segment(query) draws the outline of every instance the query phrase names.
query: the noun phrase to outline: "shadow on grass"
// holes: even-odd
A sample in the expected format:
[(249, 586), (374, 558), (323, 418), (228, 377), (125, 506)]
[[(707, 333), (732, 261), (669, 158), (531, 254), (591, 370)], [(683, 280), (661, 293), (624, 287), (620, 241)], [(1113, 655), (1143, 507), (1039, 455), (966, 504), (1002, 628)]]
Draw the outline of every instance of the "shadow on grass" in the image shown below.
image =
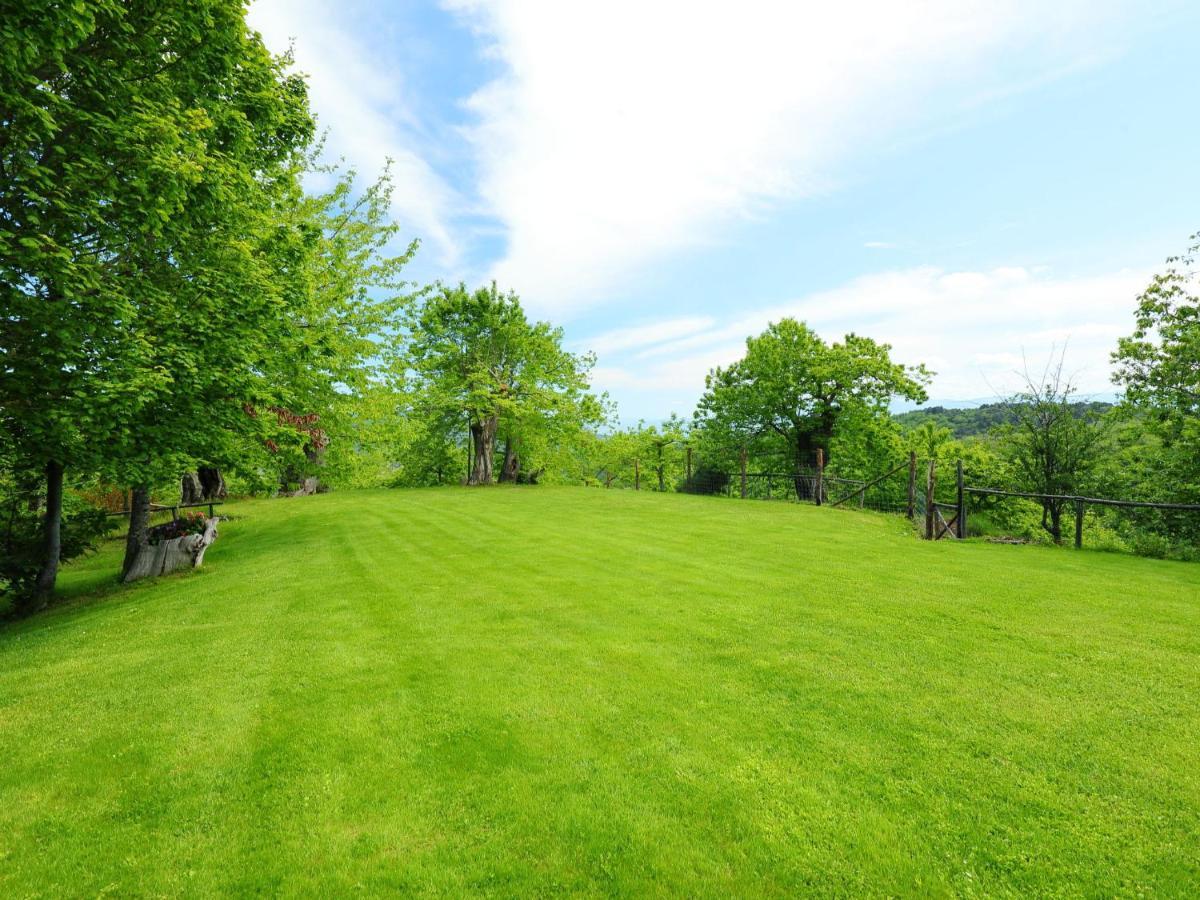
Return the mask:
[[(57, 588), (47, 607), (33, 614), (18, 616), (8, 601), (0, 601), (0, 639), (7, 635), (34, 631), (43, 624), (58, 623), (61, 616), (84, 611), (102, 603), (126, 601), (162, 584), (199, 576), (202, 571), (210, 571), (223, 563), (231, 544), (236, 544), (238, 553), (235, 565), (248, 564), (255, 567), (257, 559), (277, 549), (278, 542), (271, 540), (245, 542), (238, 540), (240, 529), (234, 528), (225, 534), (225, 545), (219, 540), (206, 552), (204, 569), (187, 569), (129, 584), (119, 581), (125, 546), (125, 533), (109, 534), (95, 550), (63, 565), (60, 570)], [(245, 514), (220, 515), (221, 524), (247, 519)]]

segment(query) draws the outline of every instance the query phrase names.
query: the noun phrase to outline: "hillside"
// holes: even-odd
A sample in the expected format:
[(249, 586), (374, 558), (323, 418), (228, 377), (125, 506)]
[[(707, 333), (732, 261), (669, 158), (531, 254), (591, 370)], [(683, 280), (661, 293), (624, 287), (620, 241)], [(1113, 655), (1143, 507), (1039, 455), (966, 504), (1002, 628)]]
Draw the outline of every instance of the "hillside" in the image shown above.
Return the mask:
[(0, 895), (167, 894), (664, 894), (721, 896), (822, 894), (1193, 894), (1200, 890), (1200, 709), (1200, 567), (1084, 551), (916, 541), (898, 518), (785, 504), (575, 488), (456, 489), (365, 492), (236, 504), (202, 571), (123, 589), (110, 584), (117, 544), (64, 570), (67, 605), (0, 630)]
[[(918, 427), (925, 421), (933, 421), (940, 426), (949, 428), (957, 439), (988, 433), (994, 427), (1015, 422), (1010, 403), (991, 403), (969, 408), (956, 408), (936, 406), (896, 414), (892, 417), (906, 430)], [(1113, 408), (1113, 403), (1098, 401), (1080, 401), (1072, 404), (1076, 417), (1087, 413), (1102, 414)]]

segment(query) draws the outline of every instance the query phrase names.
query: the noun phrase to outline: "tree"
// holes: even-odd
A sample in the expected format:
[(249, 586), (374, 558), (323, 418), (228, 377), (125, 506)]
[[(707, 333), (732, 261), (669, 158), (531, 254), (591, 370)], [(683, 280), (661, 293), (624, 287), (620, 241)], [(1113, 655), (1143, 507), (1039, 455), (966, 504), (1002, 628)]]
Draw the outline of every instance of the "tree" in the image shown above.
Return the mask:
[[(696, 425), (704, 430), (707, 437), (722, 436), (728, 443), (742, 445), (764, 435), (775, 435), (786, 444), (797, 474), (811, 463), (815, 450), (823, 450), (828, 460), (831, 443), (838, 425), (850, 413), (875, 417), (885, 417), (888, 404), (896, 396), (923, 403), (930, 374), (923, 366), (910, 367), (891, 361), (889, 346), (851, 333), (841, 342), (828, 344), (803, 323), (787, 318), (769, 326), (763, 334), (748, 339), (745, 357), (728, 367), (715, 369), (706, 377), (706, 391), (699, 402), (695, 416)], [(803, 497), (810, 489), (808, 479), (796, 478), (797, 493)]]
[(587, 375), (592, 363), (591, 355), (577, 356), (562, 349), (562, 331), (544, 322), (529, 323), (515, 293), (501, 294), (495, 284), (469, 293), (464, 284), (454, 287), (439, 285), (410, 319), (411, 343), (406, 361), (420, 413), (448, 428), (465, 421), (469, 433), (472, 455), (468, 484), (492, 484), (497, 436), (503, 434), (506, 440), (504, 471), (515, 475), (522, 442), (532, 433), (577, 430), (595, 405), (587, 400)]
[(635, 461), (642, 457), (646, 448), (643, 429), (640, 422), (638, 427), (630, 428), (614, 427), (602, 434), (598, 434), (591, 446), (588, 461), (588, 479), (595, 477), (597, 483), (607, 487), (635, 487)]
[[(324, 439), (314, 443), (310, 426), (330, 418), (348, 397), (371, 391), (386, 373), (385, 340), (400, 327), (399, 315), (412, 298), (401, 271), (417, 251), (417, 241), (393, 247), (400, 228), (391, 219), (392, 184), (389, 169), (361, 191), (354, 171), (318, 163), (319, 145), (304, 157), (295, 157), (289, 187), (314, 174), (333, 183), (327, 191), (303, 195), (293, 186), (267, 219), (269, 240), (259, 250), (260, 260), (277, 295), (268, 321), (258, 323), (254, 335), (240, 334), (243, 341), (257, 347), (257, 361), (242, 373), (248, 377), (239, 392), (229, 394), (263, 416), (258, 428), (245, 417), (237, 417), (238, 427), (211, 435), (208, 444), (191, 448), (197, 459), (211, 467), (274, 468), (281, 482), (301, 481), (316, 474), (324, 457)], [(292, 427), (267, 436), (261, 431), (271, 425), (272, 414), (278, 424)], [(309, 423), (297, 433), (297, 418)], [(272, 450), (268, 458), (260, 452), (264, 445)]]
[(235, 0), (145, 3), (116, 0), (71, 4), (37, 0), (6, 11), (0, 29), (5, 51), (0, 60), (0, 284), (5, 315), (0, 323), (0, 422), (24, 465), (45, 472), (44, 566), (36, 588), (44, 603), (57, 574), (64, 473), (69, 468), (95, 468), (133, 445), (131, 425), (196, 363), (167, 354), (171, 337), (189, 328), (193, 337), (222, 338), (200, 332), (188, 301), (214, 296), (209, 279), (223, 283), (222, 299), (254, 292), (254, 283), (236, 285), (246, 254), (247, 210), (274, 186), (281, 163), (313, 133), (302, 79), (284, 73), (286, 61), (272, 57), (245, 24), (243, 5)]
[(949, 428), (941, 426), (934, 420), (925, 420), (918, 426), (909, 431), (905, 436), (905, 442), (912, 451), (917, 453), (919, 457), (927, 459), (938, 459), (940, 449), (954, 440), (953, 432)]
[(1064, 356), (1060, 355), (1056, 363), (1052, 358), (1039, 379), (1025, 372), (1026, 388), (1008, 401), (1016, 424), (1001, 428), (1003, 444), (1016, 472), (1019, 490), (1048, 496), (1039, 500), (1042, 510), (1041, 526), (1057, 544), (1062, 542), (1062, 514), (1069, 501), (1061, 497), (1080, 494), (1099, 460), (1104, 430), (1091, 414), (1077, 415), (1077, 406), (1072, 399), (1077, 391), (1063, 371)]
[(1171, 418), (1200, 417), (1200, 294), (1197, 290), (1200, 273), (1197, 262), (1200, 252), (1200, 232), (1192, 237), (1193, 243), (1182, 256), (1170, 258), (1165, 272), (1156, 276), (1139, 298), (1133, 335), (1119, 340), (1113, 360), (1116, 365), (1113, 380), (1125, 388), (1125, 399), (1133, 405), (1151, 408)]
[(667, 490), (667, 484), (676, 484), (684, 474), (682, 457), (688, 434), (688, 424), (674, 412), (659, 426), (647, 426), (643, 423), (639, 423), (639, 435), (642, 448), (640, 456), (647, 461), (647, 468), (652, 471), (656, 479), (656, 489), (661, 492)]
[[(1122, 472), (1125, 489), (1132, 495), (1154, 500), (1200, 501), (1200, 233), (1195, 234), (1185, 254), (1168, 260), (1166, 271), (1156, 276), (1138, 299), (1133, 335), (1120, 339), (1112, 360), (1115, 364), (1114, 381), (1125, 389), (1122, 416), (1133, 424), (1128, 458)], [(1200, 537), (1200, 516), (1174, 516), (1142, 511), (1134, 515), (1142, 528), (1149, 527), (1166, 539), (1196, 542)]]

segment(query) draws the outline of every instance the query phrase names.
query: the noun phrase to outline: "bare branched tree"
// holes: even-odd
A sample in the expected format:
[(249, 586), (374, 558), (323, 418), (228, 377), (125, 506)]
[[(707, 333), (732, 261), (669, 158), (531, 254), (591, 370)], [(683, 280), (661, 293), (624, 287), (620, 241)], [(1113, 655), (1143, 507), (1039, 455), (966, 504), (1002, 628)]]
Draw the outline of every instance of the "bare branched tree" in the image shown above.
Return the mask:
[(1060, 498), (1066, 495), (1078, 495), (1084, 488), (1099, 459), (1104, 435), (1103, 425), (1089, 406), (1074, 400), (1077, 390), (1070, 376), (1064, 373), (1065, 351), (1056, 356), (1053, 352), (1039, 377), (1031, 374), (1027, 364), (1023, 370), (1024, 388), (1007, 400), (1013, 423), (1007, 430), (1006, 444), (1021, 483), (1019, 487), (1027, 492), (1055, 496), (1042, 498), (1042, 526), (1057, 544), (1062, 542), (1062, 514), (1070, 501)]

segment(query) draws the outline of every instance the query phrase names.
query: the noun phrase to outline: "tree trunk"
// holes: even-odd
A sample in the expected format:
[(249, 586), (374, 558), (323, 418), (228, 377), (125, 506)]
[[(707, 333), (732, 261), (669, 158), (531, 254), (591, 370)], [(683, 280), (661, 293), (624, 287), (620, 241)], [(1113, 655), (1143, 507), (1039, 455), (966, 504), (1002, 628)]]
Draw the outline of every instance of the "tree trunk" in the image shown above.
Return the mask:
[(191, 533), (177, 538), (161, 540), (155, 545), (146, 542), (139, 545), (136, 556), (123, 575), (123, 581), (127, 583), (143, 578), (169, 574), (180, 569), (198, 567), (202, 564), (206, 550), (216, 539), (219, 517), (215, 516), (207, 520), (202, 534)]
[(829, 446), (831, 434), (817, 431), (801, 434), (796, 436), (796, 468), (795, 487), (798, 500), (805, 501), (814, 500), (816, 493), (816, 475), (802, 475), (803, 470), (815, 468), (815, 456), (818, 450), (823, 452), (825, 466), (829, 463)]
[(134, 566), (142, 546), (147, 543), (150, 514), (150, 490), (148, 485), (141, 485), (131, 488), (129, 528), (127, 535), (126, 549), (122, 569), (122, 581), (128, 576)]
[(520, 470), (519, 457), (514, 440), (510, 437), (505, 440), (504, 460), (498, 481), (504, 483), (517, 483)]
[(806, 441), (803, 436), (798, 436), (796, 440), (796, 457), (795, 461), (796, 473), (794, 480), (794, 484), (797, 500), (803, 502), (810, 501), (814, 494), (814, 477), (802, 474), (808, 462), (806, 455), (809, 451)]
[(227, 495), (227, 486), (219, 469), (215, 467), (200, 467), (196, 473), (202, 489), (201, 501), (224, 500)]
[(1061, 527), (1062, 509), (1061, 505), (1055, 502), (1044, 505), (1043, 510), (1044, 511), (1042, 524), (1044, 529), (1051, 535), (1053, 542), (1057, 545), (1062, 544), (1062, 531)]
[(473, 461), (471, 473), (468, 481), (468, 485), (487, 485), (493, 482), (493, 463), (495, 438), (498, 422), (495, 415), (479, 423), (471, 422), (471, 432), (473, 451)]
[(223, 477), (219, 469), (215, 467), (199, 467), (196, 471), (186, 473), (182, 476), (181, 493), (181, 503), (185, 505), (194, 504), (224, 499), (227, 495), (227, 488)]
[(42, 566), (36, 581), (33, 609), (43, 609), (55, 587), (61, 554), (61, 537), (64, 467), (62, 463), (51, 460), (46, 465), (45, 471), (46, 483), (46, 507), (43, 522)]
[(197, 504), (203, 501), (204, 490), (198, 472), (187, 472), (182, 476), (181, 485), (181, 504), (186, 505)]
[(664, 449), (662, 445), (658, 445), (657, 450), (657, 464), (656, 468), (659, 492), (665, 492), (665, 479), (664, 474), (665, 466), (663, 458), (664, 453)]

